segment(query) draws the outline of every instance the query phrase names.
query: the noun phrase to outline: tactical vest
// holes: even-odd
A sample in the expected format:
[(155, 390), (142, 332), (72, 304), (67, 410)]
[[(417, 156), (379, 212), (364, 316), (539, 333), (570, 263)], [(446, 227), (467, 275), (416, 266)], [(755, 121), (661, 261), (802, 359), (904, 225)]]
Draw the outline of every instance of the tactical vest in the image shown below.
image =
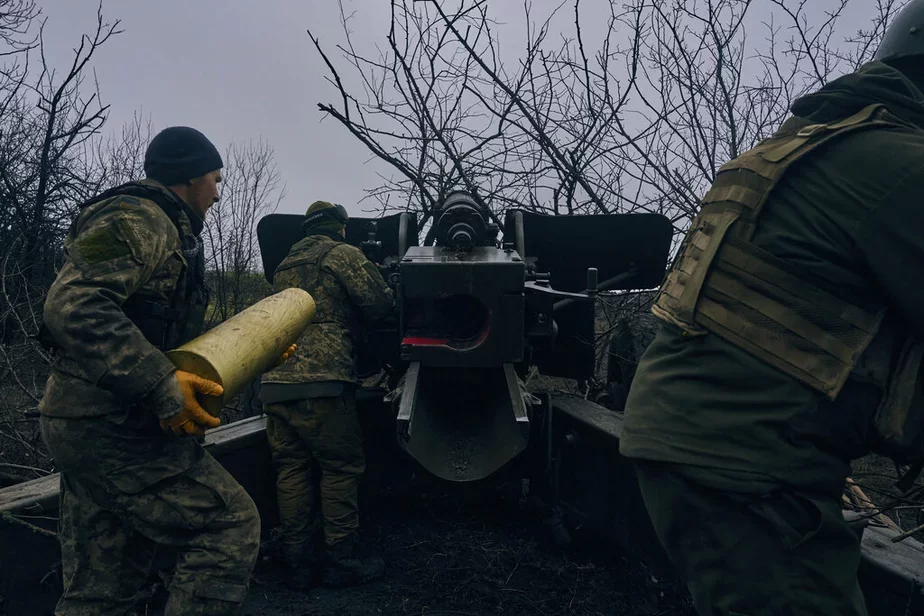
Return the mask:
[(369, 344), (369, 333), (359, 318), (345, 290), (339, 287), (331, 289), (325, 285), (321, 274), (324, 260), (331, 251), (343, 241), (332, 237), (333, 242), (316, 241), (306, 242), (307, 246), (293, 251), (276, 269), (275, 280), (284, 271), (299, 268), (297, 277), (299, 286), (309, 292), (315, 300), (316, 306), (315, 317), (309, 329), (326, 324), (335, 324), (349, 334), (352, 368), (351, 372), (361, 378), (378, 373), (383, 366), (384, 358), (378, 350), (378, 345)]
[(329, 242), (317, 241), (298, 251), (294, 252), (285, 258), (275, 270), (274, 279), (278, 277), (279, 273), (294, 268), (299, 268), (298, 278), (301, 288), (309, 292), (315, 300), (316, 310), (312, 325), (327, 323), (335, 323), (345, 328), (352, 327), (352, 321), (348, 306), (335, 301), (330, 291), (324, 284), (321, 273), (324, 259), (335, 248), (342, 243), (337, 240)]
[(833, 400), (838, 396), (849, 376), (877, 384), (882, 394), (876, 418), (879, 451), (906, 463), (914, 462), (924, 456), (921, 440), (924, 424), (920, 402), (911, 403), (916, 394), (924, 346), (888, 313), (884, 302), (873, 306), (861, 306), (835, 294), (800, 271), (752, 243), (763, 206), (788, 169), (821, 146), (858, 131), (910, 126), (888, 112), (882, 104), (868, 106), (852, 116), (829, 124), (810, 124), (799, 118), (790, 118), (775, 135), (722, 166), (685, 238), (679, 254), (660, 289), (652, 310), (657, 317), (680, 328), (688, 337), (712, 333), (746, 351)]
[(177, 281), (173, 297), (166, 303), (159, 297), (148, 296), (143, 288), (129, 297), (122, 307), (124, 313), (139, 329), (150, 343), (160, 350), (164, 351), (175, 348), (200, 334), (203, 328), (209, 295), (205, 282), (204, 244), (180, 222), (185, 213), (182, 205), (157, 188), (137, 182), (131, 182), (114, 188), (79, 206), (81, 210), (95, 203), (118, 196), (130, 196), (150, 200), (157, 204), (174, 224), (180, 237), (181, 249), (186, 264)]

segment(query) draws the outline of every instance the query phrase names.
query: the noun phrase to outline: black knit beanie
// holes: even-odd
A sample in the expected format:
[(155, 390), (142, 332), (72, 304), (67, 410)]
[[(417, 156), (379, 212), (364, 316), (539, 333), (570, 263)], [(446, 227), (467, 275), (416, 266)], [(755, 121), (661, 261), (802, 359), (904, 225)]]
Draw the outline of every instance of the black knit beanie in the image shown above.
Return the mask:
[(147, 177), (168, 186), (179, 184), (223, 167), (223, 161), (217, 148), (199, 131), (189, 127), (177, 126), (164, 129), (153, 138), (146, 151), (144, 163), (144, 170)]

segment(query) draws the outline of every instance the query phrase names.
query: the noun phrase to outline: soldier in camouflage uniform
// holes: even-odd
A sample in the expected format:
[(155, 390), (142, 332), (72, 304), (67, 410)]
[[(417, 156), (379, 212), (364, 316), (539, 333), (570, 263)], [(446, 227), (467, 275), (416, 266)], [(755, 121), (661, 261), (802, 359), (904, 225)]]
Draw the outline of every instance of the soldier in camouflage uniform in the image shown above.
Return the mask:
[(924, 218), (921, 206), (924, 165), (924, 0), (913, 0), (891, 25), (874, 61), (794, 102), (791, 116), (774, 135), (721, 168), (652, 309), (664, 323), (640, 362), (629, 394), (619, 452), (635, 461), (641, 492), (659, 539), (688, 585), (700, 615), (865, 615), (867, 610), (857, 578), (860, 556), (859, 538), (843, 518), (839, 499), (854, 460), (872, 451), (889, 456), (916, 471), (924, 457), (924, 407), (920, 377), (924, 352), (924, 296), (919, 282), (924, 271)]
[[(394, 296), (377, 269), (359, 249), (344, 242), (347, 214), (343, 206), (317, 201), (308, 208), (304, 225), (305, 238), (295, 244), (273, 275), (276, 292), (295, 286), (310, 292), (316, 303), (316, 316), (299, 341), (300, 349), (286, 364), (263, 376), (261, 395), (267, 419), (267, 434), (277, 470), (277, 491), (281, 521), (282, 548), (297, 588), (310, 588), (321, 565), (322, 535), (327, 546), (323, 582), (334, 587), (367, 581), (383, 573), (383, 559), (366, 555), (356, 535), (359, 528), (358, 479), (365, 469), (361, 432), (355, 409), (355, 391), (360, 382), (356, 373), (357, 344), (363, 327), (387, 317), (394, 307)], [(320, 473), (320, 499), (316, 495), (311, 472)]]
[(163, 353), (200, 333), (207, 301), (200, 234), (207, 209), (217, 200), (223, 160), (205, 136), (191, 128), (171, 127), (158, 134), (149, 145), (144, 162), (147, 179), (116, 187), (82, 205), (65, 241), (66, 260), (48, 294), (44, 310), (43, 337), (57, 355), (40, 406), (43, 437), (61, 473), (59, 523), (64, 588), (55, 613), (60, 616), (129, 614), (152, 563), (157, 545), (175, 549), (178, 555), (165, 614), (227, 615), (240, 613), (259, 546), (260, 526), (257, 508), (246, 492), (194, 437), (221, 423), (201, 408), (195, 394), (220, 395), (221, 386), (176, 369)]

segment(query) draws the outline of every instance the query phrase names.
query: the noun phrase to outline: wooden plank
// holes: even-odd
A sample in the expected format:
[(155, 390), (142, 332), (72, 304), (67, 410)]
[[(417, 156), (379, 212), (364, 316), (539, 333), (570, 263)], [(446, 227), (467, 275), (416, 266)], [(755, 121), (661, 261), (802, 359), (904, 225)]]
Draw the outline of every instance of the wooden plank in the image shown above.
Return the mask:
[[(59, 474), (55, 473), (46, 477), (21, 483), (0, 490), (0, 511), (14, 514), (18, 512), (27, 512), (32, 515), (39, 513), (46, 514), (57, 510)], [(265, 427), (266, 421), (264, 416), (257, 416), (217, 427), (206, 433), (204, 447), (217, 457), (242, 449), (253, 446), (265, 439)]]
[(890, 540), (900, 533), (892, 529), (873, 526), (868, 526), (865, 530), (862, 541), (862, 546), (865, 559), (890, 572), (896, 576), (915, 583), (919, 594), (924, 594), (924, 544), (911, 538), (895, 543)]
[(5, 488), (0, 489), (0, 512), (16, 512), (21, 510), (30, 509), (46, 510), (50, 499), (54, 499), (55, 504), (54, 508), (57, 509), (57, 497), (59, 482), (59, 474), (55, 473), (46, 477), (28, 481)]
[(574, 420), (600, 431), (613, 438), (618, 440), (621, 436), (624, 421), (623, 415), (576, 396), (563, 394), (555, 394), (551, 396), (552, 405), (558, 410), (568, 414)]

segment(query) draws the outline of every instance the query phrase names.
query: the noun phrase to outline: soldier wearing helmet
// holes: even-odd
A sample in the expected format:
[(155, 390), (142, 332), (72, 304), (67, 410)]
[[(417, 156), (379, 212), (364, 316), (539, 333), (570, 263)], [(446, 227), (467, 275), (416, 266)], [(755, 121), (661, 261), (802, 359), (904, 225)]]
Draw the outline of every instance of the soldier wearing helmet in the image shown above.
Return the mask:
[[(383, 559), (370, 553), (359, 540), (358, 479), (365, 469), (361, 434), (355, 407), (355, 391), (360, 382), (356, 372), (357, 346), (361, 328), (388, 316), (394, 307), (394, 296), (374, 264), (357, 248), (344, 242), (347, 213), (343, 206), (318, 200), (308, 208), (303, 225), (305, 238), (295, 244), (273, 274), (276, 291), (295, 286), (307, 290), (316, 302), (316, 316), (297, 344), (300, 350), (286, 363), (263, 377), (261, 396), (267, 416), (267, 434), (276, 467), (282, 550), (296, 588), (308, 590), (322, 573), (325, 584), (343, 586), (371, 580), (383, 573)], [(319, 476), (319, 493), (311, 478), (315, 471)]]
[(924, 408), (920, 378), (924, 348), (924, 294), (917, 282), (924, 273), (924, 216), (919, 205), (924, 173), (924, 0), (913, 0), (891, 25), (874, 60), (793, 103), (790, 116), (774, 134), (720, 169), (659, 292), (652, 311), (663, 323), (640, 362), (628, 398), (620, 452), (635, 461), (641, 491), (659, 540), (688, 585), (700, 615), (765, 614), (863, 615), (868, 612), (857, 580), (860, 541), (841, 514), (840, 498), (853, 461), (875, 451), (907, 467), (906, 486), (924, 462)]

